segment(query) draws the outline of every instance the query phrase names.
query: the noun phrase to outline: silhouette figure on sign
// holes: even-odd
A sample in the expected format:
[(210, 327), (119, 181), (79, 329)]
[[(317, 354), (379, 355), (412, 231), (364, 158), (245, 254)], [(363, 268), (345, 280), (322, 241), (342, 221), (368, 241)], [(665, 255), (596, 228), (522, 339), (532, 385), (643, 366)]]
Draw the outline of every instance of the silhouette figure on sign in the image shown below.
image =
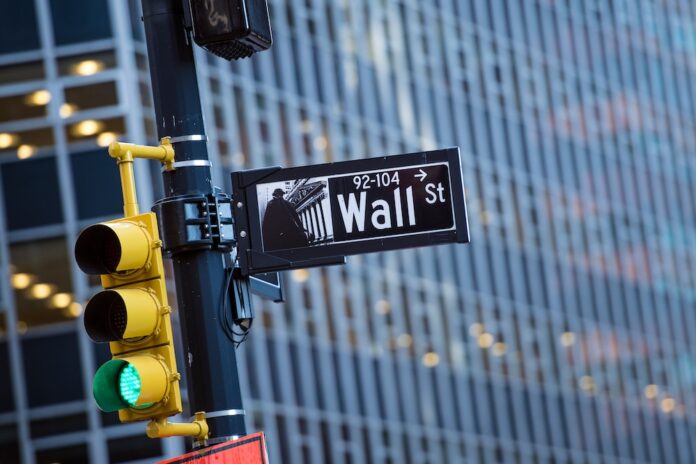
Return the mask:
[(302, 222), (293, 204), (283, 198), (286, 192), (279, 188), (274, 190), (272, 194), (273, 198), (268, 202), (262, 223), (262, 228), (264, 247), (267, 250), (285, 249), (303, 247), (309, 245), (309, 241)]

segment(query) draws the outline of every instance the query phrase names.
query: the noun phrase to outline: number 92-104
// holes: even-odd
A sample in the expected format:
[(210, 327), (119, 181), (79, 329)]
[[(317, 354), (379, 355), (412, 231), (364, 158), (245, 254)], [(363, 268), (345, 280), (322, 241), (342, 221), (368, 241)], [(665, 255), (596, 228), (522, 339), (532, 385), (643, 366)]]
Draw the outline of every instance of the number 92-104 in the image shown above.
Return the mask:
[(399, 171), (393, 171), (391, 172), (382, 172), (357, 175), (353, 177), (353, 182), (357, 190), (366, 190), (375, 187), (380, 187), (399, 186)]

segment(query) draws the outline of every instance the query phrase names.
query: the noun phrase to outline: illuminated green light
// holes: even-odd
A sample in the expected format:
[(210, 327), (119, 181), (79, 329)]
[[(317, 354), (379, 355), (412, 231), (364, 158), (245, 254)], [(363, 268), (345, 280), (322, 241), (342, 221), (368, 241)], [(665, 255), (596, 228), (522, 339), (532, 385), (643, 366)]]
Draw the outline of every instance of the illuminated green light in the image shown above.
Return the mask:
[(119, 395), (131, 406), (135, 406), (141, 392), (142, 383), (141, 382), (140, 376), (137, 370), (132, 364), (129, 364), (123, 368), (119, 377)]
[(112, 412), (127, 408), (144, 409), (151, 407), (154, 403), (150, 402), (140, 404), (136, 403), (143, 395), (143, 380), (136, 364), (120, 359), (112, 359), (100, 367), (95, 374), (93, 385), (93, 394), (99, 408), (106, 412)]

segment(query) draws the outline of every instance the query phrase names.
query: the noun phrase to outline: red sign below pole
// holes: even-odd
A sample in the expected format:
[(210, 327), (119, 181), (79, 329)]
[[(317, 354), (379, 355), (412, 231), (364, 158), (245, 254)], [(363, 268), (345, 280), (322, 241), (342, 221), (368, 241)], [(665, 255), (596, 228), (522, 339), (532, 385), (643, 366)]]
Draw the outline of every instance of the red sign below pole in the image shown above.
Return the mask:
[(259, 433), (248, 435), (240, 439), (219, 444), (199, 451), (195, 451), (172, 459), (160, 462), (159, 464), (268, 464), (264, 435), (262, 431)]

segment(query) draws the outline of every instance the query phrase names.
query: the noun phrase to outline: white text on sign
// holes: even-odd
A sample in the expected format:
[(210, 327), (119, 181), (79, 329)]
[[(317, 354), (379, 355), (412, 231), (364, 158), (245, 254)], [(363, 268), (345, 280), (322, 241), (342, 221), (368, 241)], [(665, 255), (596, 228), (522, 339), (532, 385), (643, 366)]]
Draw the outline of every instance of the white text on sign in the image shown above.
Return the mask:
[(448, 176), (448, 168), (446, 164), (421, 165), (416, 168), (405, 168), (354, 174), (349, 176), (337, 176), (329, 179), (329, 196), (331, 205), (333, 229), (336, 241), (342, 241), (412, 233), (424, 230), (440, 230), (450, 228), (454, 225)]

